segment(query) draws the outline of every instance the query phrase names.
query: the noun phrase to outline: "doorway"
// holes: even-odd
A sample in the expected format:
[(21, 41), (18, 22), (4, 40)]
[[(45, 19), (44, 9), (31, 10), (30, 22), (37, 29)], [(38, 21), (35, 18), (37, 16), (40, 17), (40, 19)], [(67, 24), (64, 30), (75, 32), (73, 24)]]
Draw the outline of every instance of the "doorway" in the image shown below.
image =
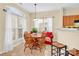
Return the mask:
[(4, 47), (4, 51), (7, 52), (13, 50), (13, 48), (23, 42), (23, 34), (26, 29), (26, 18), (25, 17), (15, 13), (12, 11), (13, 12), (9, 11), (11, 12), (5, 12), (5, 34)]

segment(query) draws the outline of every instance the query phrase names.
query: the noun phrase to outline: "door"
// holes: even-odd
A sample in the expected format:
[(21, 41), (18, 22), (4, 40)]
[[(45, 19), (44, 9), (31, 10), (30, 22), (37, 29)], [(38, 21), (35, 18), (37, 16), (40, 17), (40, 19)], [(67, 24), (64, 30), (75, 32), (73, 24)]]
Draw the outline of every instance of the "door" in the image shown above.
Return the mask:
[(6, 14), (5, 21), (5, 34), (4, 47), (4, 51), (7, 51), (5, 52), (12, 50), (13, 48), (13, 37), (12, 24), (12, 14), (7, 12), (4, 14)]

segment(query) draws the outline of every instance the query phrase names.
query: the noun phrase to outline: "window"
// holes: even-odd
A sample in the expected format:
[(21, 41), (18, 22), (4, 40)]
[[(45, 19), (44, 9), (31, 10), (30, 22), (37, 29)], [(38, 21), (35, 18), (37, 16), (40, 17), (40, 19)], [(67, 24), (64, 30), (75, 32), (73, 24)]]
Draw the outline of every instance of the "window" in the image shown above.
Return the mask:
[[(44, 25), (43, 24), (43, 19), (34, 19), (34, 27), (38, 29), (37, 30), (39, 33), (42, 29), (43, 30)], [(41, 30), (40, 31), (40, 29), (41, 29)]]
[(34, 27), (37, 28), (38, 32), (47, 31), (51, 31), (52, 33), (52, 25), (53, 23), (52, 18), (45, 18), (43, 19), (34, 19)]
[(45, 26), (45, 31), (51, 31), (52, 33), (52, 22), (53, 24), (52, 18), (45, 18), (44, 22)]

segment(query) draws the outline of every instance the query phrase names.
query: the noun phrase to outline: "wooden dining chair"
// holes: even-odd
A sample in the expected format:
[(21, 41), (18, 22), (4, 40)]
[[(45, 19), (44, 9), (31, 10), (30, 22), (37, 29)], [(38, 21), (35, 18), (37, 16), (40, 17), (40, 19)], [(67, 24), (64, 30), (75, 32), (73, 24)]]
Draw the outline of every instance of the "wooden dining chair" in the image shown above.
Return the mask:
[(34, 45), (34, 41), (30, 33), (26, 32), (24, 34), (25, 43), (24, 46), (25, 46), (24, 51), (25, 53), (26, 48), (30, 48), (32, 54), (32, 50)]
[(40, 51), (40, 53), (42, 49), (45, 48), (45, 36), (43, 35), (42, 34), (40, 38), (38, 38), (38, 47)]
[(53, 43), (52, 38), (53, 40), (54, 36), (52, 32), (43, 32), (43, 33), (46, 37), (45, 44), (48, 45), (52, 45)]
[(51, 47), (51, 56), (53, 53), (53, 40), (51, 40), (55, 37), (54, 36), (52, 32), (44, 32), (42, 33), (46, 36), (45, 45), (50, 45)]

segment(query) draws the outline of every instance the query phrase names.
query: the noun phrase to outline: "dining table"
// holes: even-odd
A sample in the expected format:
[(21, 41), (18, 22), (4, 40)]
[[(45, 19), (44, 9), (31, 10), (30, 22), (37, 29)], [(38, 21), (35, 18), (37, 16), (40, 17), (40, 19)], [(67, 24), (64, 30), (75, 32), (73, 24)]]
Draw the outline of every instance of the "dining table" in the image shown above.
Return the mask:
[(41, 35), (43, 34), (32, 33), (34, 34), (31, 34), (33, 39), (35, 43), (34, 45), (37, 46), (39, 45), (39, 40), (43, 37)]

